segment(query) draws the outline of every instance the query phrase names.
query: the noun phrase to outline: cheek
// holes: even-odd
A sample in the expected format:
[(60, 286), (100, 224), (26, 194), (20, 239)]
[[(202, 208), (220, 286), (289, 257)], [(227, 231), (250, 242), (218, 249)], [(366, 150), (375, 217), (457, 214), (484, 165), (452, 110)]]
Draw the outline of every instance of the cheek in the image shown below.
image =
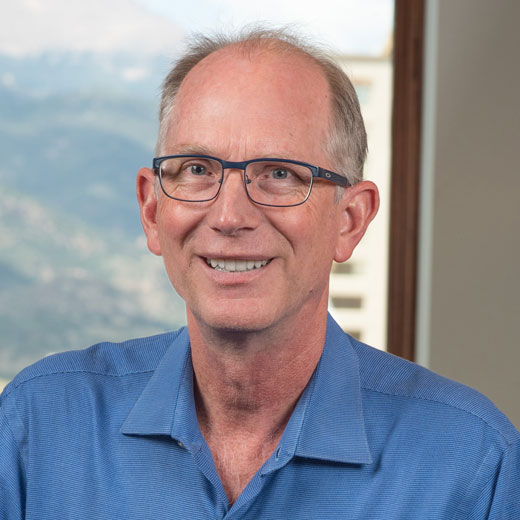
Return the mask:
[(177, 240), (182, 239), (192, 233), (202, 218), (202, 213), (197, 206), (187, 206), (188, 203), (184, 203), (168, 199), (163, 199), (159, 205), (157, 218), (159, 231), (160, 236), (168, 240), (175, 238)]
[(186, 252), (186, 243), (194, 226), (188, 213), (181, 212), (178, 207), (174, 207), (175, 201), (170, 205), (168, 200), (160, 210), (158, 216), (158, 235), (164, 266), (171, 284), (180, 297), (185, 299), (187, 294), (186, 279), (189, 268), (190, 256)]
[(200, 219), (198, 212), (183, 207), (175, 201), (163, 201), (158, 210), (157, 221), (158, 237), (162, 255), (169, 273), (176, 264), (178, 268), (182, 263), (182, 257), (181, 253), (195, 230)]
[[(300, 263), (300, 268), (304, 269), (307, 265), (312, 271), (320, 270), (324, 271), (329, 269), (335, 253), (337, 233), (336, 226), (336, 213), (324, 206), (312, 205), (310, 200), (301, 206), (293, 209), (291, 213), (288, 212), (282, 220), (279, 228), (291, 244), (296, 258)], [(294, 210), (300, 208), (299, 212)]]

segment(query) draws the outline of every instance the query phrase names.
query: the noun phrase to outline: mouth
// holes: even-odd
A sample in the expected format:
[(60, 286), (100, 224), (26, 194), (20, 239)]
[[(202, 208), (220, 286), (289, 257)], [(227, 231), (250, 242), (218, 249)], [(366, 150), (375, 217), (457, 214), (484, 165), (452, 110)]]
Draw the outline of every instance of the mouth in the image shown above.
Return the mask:
[(205, 258), (206, 263), (215, 270), (223, 272), (246, 272), (260, 269), (268, 264), (272, 259), (264, 260), (255, 260), (247, 259), (249, 260), (237, 259), (227, 259)]

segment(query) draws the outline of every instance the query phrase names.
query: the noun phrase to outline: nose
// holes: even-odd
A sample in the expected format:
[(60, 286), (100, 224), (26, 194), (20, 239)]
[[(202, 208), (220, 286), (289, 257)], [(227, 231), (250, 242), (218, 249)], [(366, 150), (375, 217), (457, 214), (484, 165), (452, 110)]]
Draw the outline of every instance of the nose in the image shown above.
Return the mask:
[(257, 227), (261, 214), (260, 209), (248, 198), (244, 184), (244, 174), (243, 170), (237, 169), (225, 169), (222, 184), (218, 197), (211, 204), (207, 217), (209, 225), (215, 230), (226, 235), (233, 236), (244, 230), (251, 230)]

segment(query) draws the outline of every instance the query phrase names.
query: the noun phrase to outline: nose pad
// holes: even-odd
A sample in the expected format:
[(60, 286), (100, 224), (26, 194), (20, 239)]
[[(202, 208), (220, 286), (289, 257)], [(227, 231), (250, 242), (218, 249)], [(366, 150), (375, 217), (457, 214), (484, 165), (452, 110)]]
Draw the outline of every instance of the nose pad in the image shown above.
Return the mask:
[[(244, 174), (243, 170), (235, 169), (229, 169), (225, 174), (226, 179), (220, 178), (221, 186), (218, 197), (213, 203), (208, 214), (208, 221), (213, 229), (217, 230), (227, 235), (235, 235), (239, 230), (249, 229), (253, 229), (258, 225), (259, 219), (255, 205), (249, 199), (244, 183)], [(252, 181), (245, 176), (245, 182), (248, 183)]]
[[(245, 184), (250, 184), (251, 182), (244, 170), (231, 168), (226, 170), (218, 182), (220, 183), (219, 194), (219, 198), (227, 198), (225, 195), (233, 196), (234, 198), (241, 194), (245, 195), (246, 198), (249, 199)], [(233, 194), (227, 194), (228, 191), (233, 192)], [(237, 179), (233, 179), (234, 175), (238, 177)], [(226, 188), (225, 184), (231, 185)]]

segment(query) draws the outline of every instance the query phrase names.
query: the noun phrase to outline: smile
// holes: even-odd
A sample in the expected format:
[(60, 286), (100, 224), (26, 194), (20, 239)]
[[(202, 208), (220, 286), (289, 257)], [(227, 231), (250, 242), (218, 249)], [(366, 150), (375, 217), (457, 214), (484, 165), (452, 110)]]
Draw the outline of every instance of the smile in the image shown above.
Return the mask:
[(261, 268), (268, 264), (271, 260), (246, 260), (224, 259), (212, 259), (206, 258), (206, 263), (214, 269), (219, 271), (226, 272), (244, 272), (253, 270)]

